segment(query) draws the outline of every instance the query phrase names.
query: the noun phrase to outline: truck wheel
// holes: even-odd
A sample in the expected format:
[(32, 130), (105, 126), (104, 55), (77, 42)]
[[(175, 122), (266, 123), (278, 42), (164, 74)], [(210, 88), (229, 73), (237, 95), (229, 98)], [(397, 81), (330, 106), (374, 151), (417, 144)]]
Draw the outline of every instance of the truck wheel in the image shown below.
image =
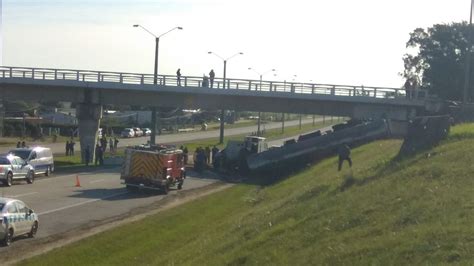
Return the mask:
[(26, 180), (28, 184), (32, 184), (34, 181), (35, 176), (33, 171), (29, 171), (29, 172), (26, 177)]
[(11, 187), (13, 182), (13, 175), (10, 171), (7, 175), (6, 181), (6, 185), (9, 187)]
[(180, 190), (182, 189), (183, 183), (184, 182), (179, 182), (181, 183), (178, 183), (177, 189)]

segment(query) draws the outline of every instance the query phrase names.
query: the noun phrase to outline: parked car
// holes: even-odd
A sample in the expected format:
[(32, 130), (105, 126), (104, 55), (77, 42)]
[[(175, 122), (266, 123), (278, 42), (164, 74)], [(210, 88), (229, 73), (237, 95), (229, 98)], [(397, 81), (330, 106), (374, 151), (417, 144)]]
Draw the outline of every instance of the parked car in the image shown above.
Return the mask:
[(50, 148), (44, 147), (35, 147), (33, 148), (17, 148), (12, 150), (11, 149), (9, 153), (19, 157), (34, 167), (35, 174), (45, 174), (45, 176), (49, 176), (54, 170), (54, 160), (52, 152)]
[(0, 239), (3, 245), (8, 246), (12, 244), (13, 238), (22, 235), (27, 235), (32, 238), (36, 235), (39, 225), (38, 215), (23, 202), (19, 200), (0, 197)]
[(145, 136), (150, 136), (152, 132), (151, 133), (151, 129), (147, 128), (144, 128), (143, 131)]
[(134, 127), (133, 129), (135, 133), (136, 138), (137, 137), (139, 137), (143, 136), (144, 132), (139, 128), (138, 127)]
[(131, 128), (125, 128), (121, 133), (121, 137), (128, 138), (136, 137), (135, 136), (135, 131)]
[(23, 160), (20, 157), (12, 155), (5, 156), (0, 156), (0, 180), (4, 185), (8, 186), (12, 186), (14, 180), (19, 180), (17, 179), (26, 180), (30, 184), (34, 182), (34, 175), (35, 177), (34, 167)]

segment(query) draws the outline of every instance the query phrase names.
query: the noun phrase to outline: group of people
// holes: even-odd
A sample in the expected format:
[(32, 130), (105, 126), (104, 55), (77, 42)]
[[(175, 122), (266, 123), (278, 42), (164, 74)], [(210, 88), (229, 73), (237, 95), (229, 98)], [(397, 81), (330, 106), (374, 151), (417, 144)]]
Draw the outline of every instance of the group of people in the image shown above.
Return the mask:
[[(95, 147), (94, 152), (95, 157), (94, 164), (96, 165), (100, 165), (100, 166), (104, 165), (104, 155), (106, 151), (107, 147), (108, 144), (109, 146), (109, 151), (114, 154), (117, 150), (117, 148), (119, 141), (116, 137), (108, 139), (107, 141), (107, 137), (104, 135), (102, 138), (101, 137)], [(85, 149), (84, 153), (84, 157), (86, 165), (87, 167), (91, 161), (91, 152), (89, 144)]]
[(70, 141), (66, 141), (66, 145), (65, 148), (66, 152), (66, 156), (74, 156), (74, 149), (75, 143), (73, 139), (72, 140), (72, 137)]
[[(205, 75), (203, 75), (202, 87), (208, 87), (213, 88), (214, 81), (215, 77), (215, 73), (213, 69), (211, 69), (211, 71), (209, 73), (209, 77)], [(177, 86), (181, 86), (181, 71), (179, 68), (176, 73), (177, 79)]]
[(19, 140), (16, 145), (16, 148), (27, 148), (26, 143), (25, 141), (20, 142)]
[(212, 150), (209, 146), (208, 146), (204, 148), (200, 147), (196, 148), (193, 158), (194, 158), (194, 166), (197, 171), (200, 172), (208, 165), (215, 162), (215, 157), (219, 150), (216, 146), (213, 146)]

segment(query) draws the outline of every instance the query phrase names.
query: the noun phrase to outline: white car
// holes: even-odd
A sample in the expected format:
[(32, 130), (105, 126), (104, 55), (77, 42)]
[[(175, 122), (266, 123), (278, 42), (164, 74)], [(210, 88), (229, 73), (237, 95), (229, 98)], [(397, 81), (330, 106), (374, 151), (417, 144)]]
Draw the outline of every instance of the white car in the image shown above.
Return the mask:
[(151, 129), (147, 128), (144, 128), (143, 131), (145, 136), (150, 136), (152, 132), (151, 133)]
[(128, 138), (136, 137), (135, 136), (135, 131), (131, 128), (125, 128), (121, 133), (121, 137)]
[(30, 184), (34, 182), (35, 173), (34, 171), (34, 167), (26, 162), (22, 159), (20, 157), (9, 154), (9, 155), (0, 157), (0, 181), (7, 186), (12, 186), (14, 180), (26, 180)]
[(133, 127), (135, 128), (131, 128), (133, 129), (135, 133), (135, 137), (139, 137), (143, 136), (144, 132), (139, 128), (137, 127)]
[(14, 238), (21, 235), (27, 235), (30, 237), (34, 237), (36, 234), (39, 226), (38, 215), (23, 202), (19, 200), (0, 197), (0, 239), (4, 246), (10, 246)]
[(54, 161), (53, 154), (50, 148), (44, 147), (35, 147), (33, 148), (18, 148), (10, 150), (9, 153), (19, 157), (34, 167), (34, 171), (35, 175), (41, 174), (45, 174), (45, 176), (49, 176), (54, 170)]

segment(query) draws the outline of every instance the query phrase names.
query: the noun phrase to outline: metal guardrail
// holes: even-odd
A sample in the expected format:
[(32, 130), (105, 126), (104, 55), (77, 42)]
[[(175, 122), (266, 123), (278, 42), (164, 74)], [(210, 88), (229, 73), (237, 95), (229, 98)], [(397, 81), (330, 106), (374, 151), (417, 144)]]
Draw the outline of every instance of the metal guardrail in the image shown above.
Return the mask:
[[(325, 95), (348, 96), (367, 97), (391, 99), (400, 98), (415, 100), (424, 100), (429, 96), (426, 90), (414, 90), (411, 97), (407, 97), (404, 89), (397, 88), (358, 86), (307, 83), (280, 81), (267, 81), (227, 78), (225, 89), (259, 91), (263, 93), (268, 92), (288, 92), (302, 94), (316, 94)], [(13, 67), (2, 66), (0, 69), (0, 79), (19, 78), (42, 80), (76, 81), (94, 83), (112, 83), (142, 85), (154, 85), (154, 74), (148, 74), (126, 73), (115, 72), (60, 69)], [(182, 76), (179, 82), (177, 77), (173, 75), (159, 75), (157, 79), (157, 86), (173, 86), (202, 87), (203, 83), (203, 78), (194, 76)], [(215, 78), (211, 88), (218, 89), (223, 89), (223, 78)], [(211, 87), (211, 83), (207, 86)]]

